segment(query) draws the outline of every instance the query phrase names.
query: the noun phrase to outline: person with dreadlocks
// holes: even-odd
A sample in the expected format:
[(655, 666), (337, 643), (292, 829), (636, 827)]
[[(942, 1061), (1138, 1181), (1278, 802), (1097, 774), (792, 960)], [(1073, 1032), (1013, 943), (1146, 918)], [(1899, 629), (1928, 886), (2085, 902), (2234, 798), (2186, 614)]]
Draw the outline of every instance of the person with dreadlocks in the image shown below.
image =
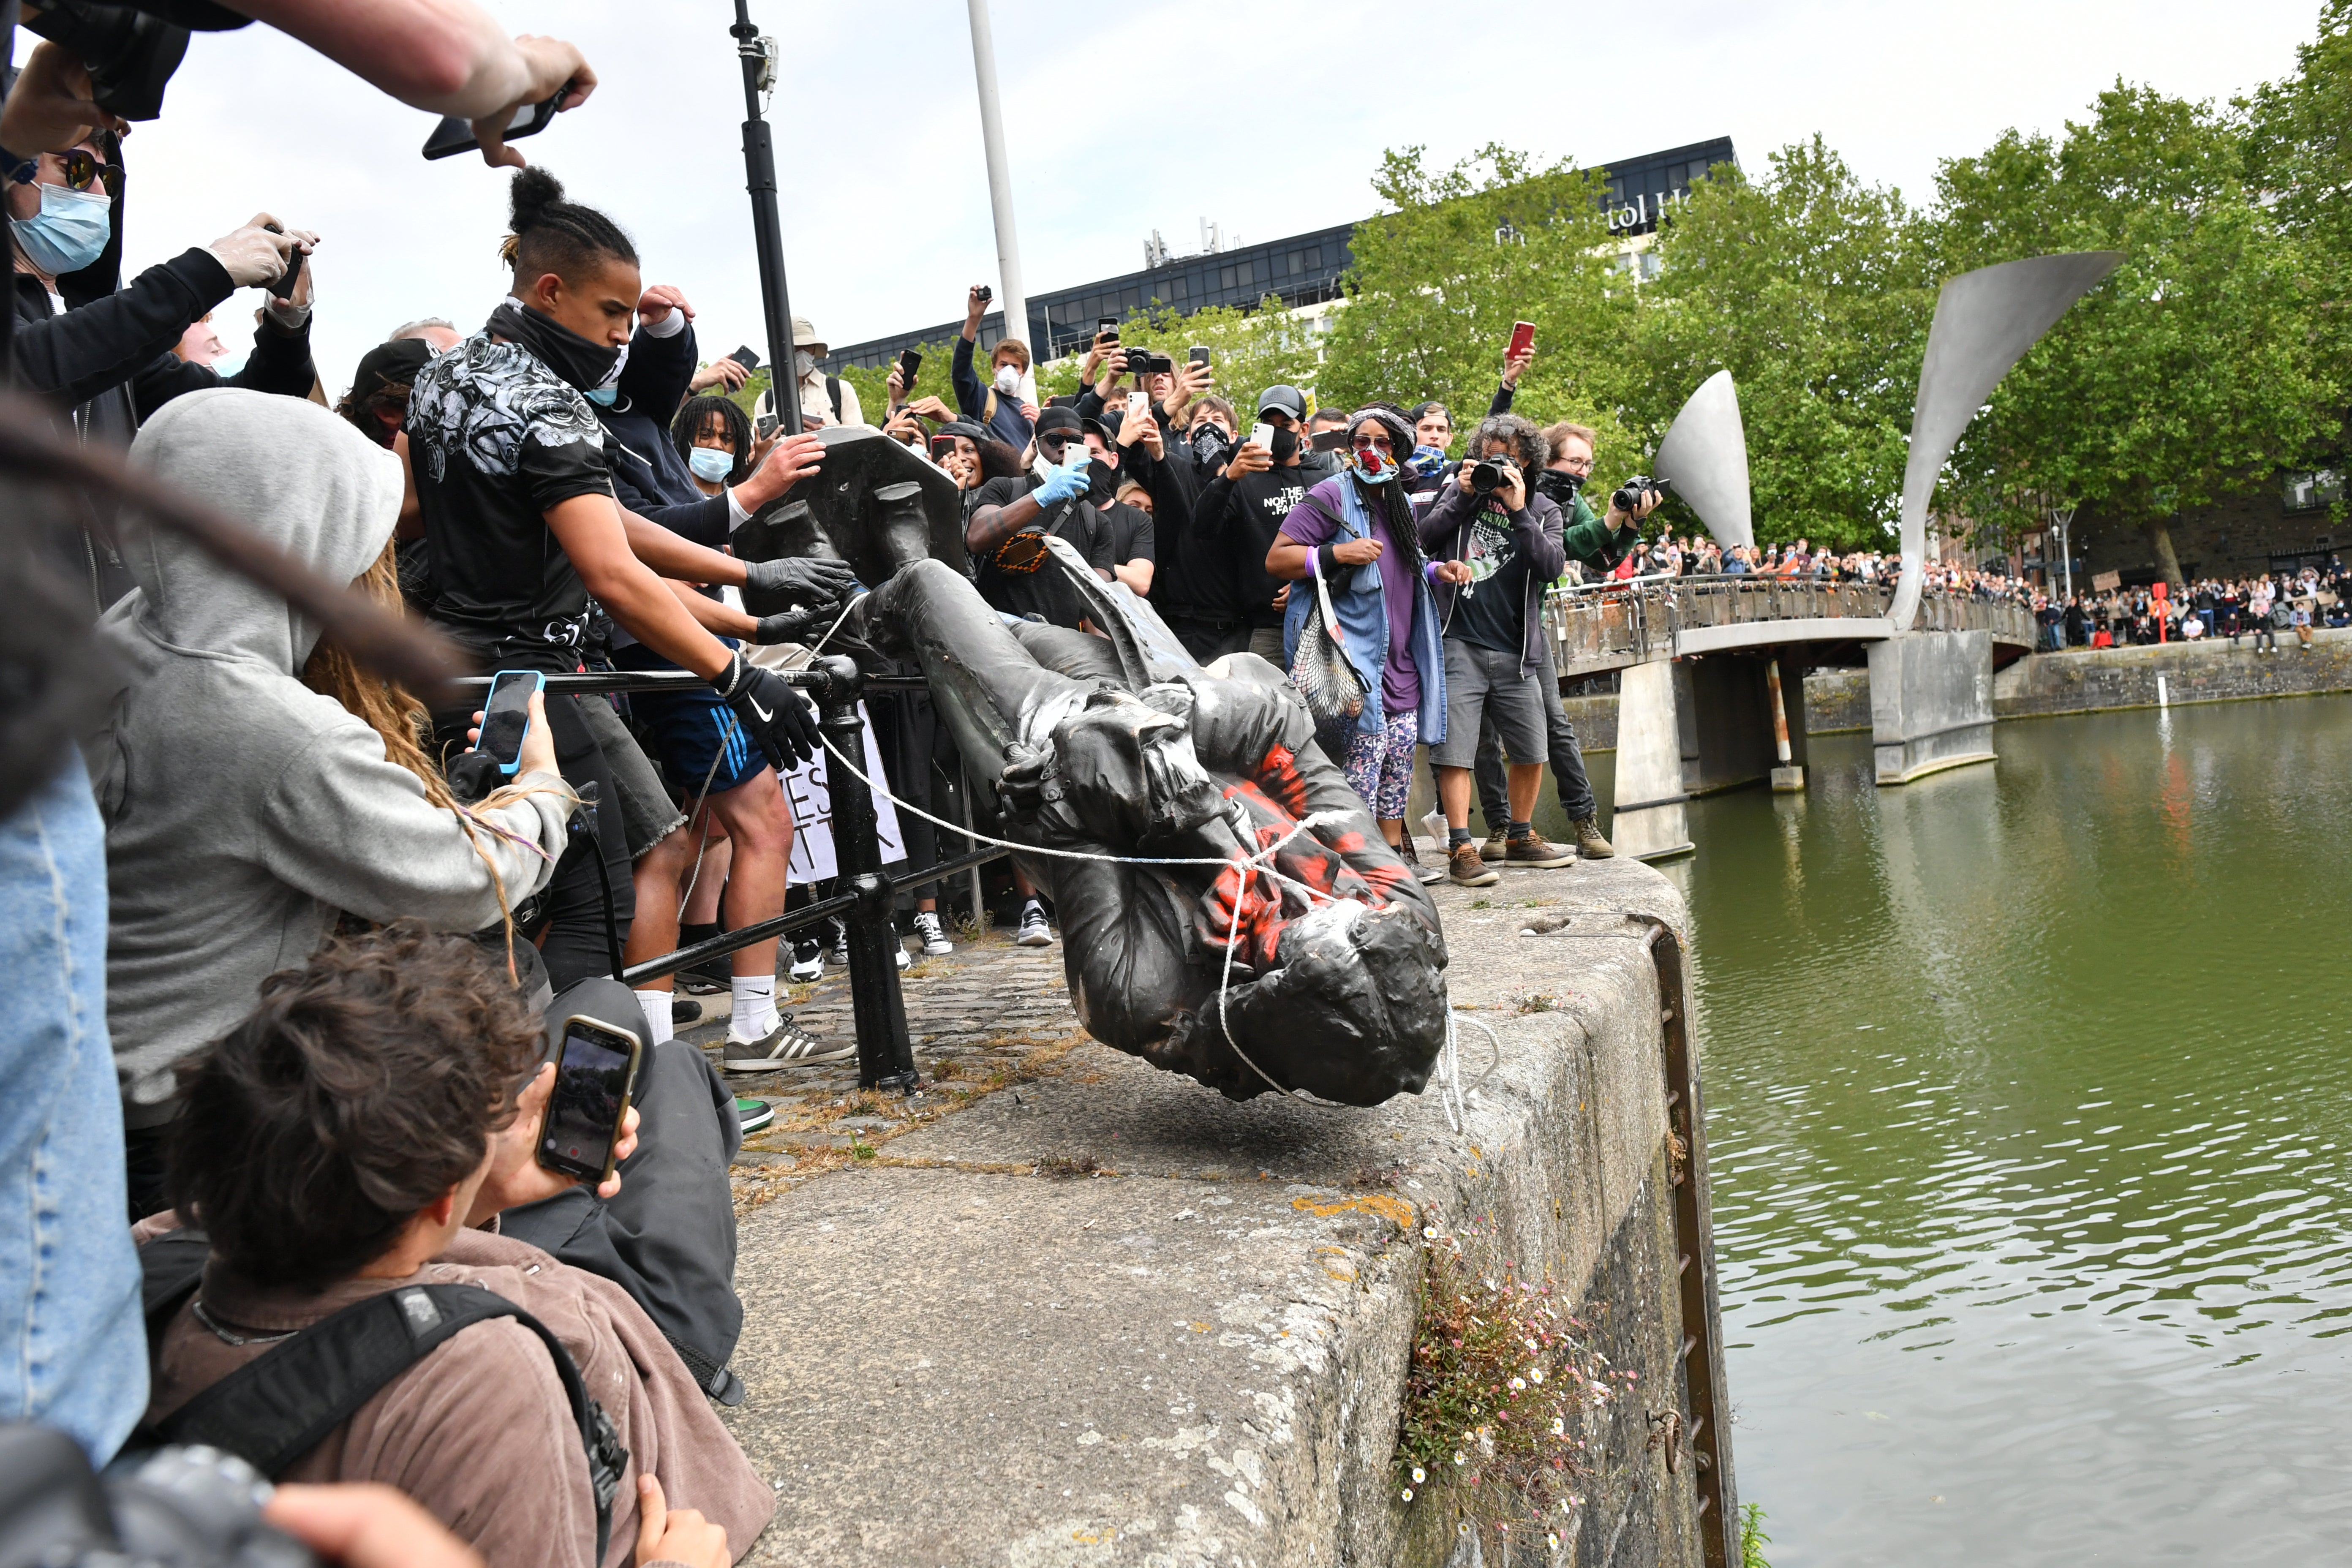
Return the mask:
[[(1401, 409), (1378, 403), (1357, 411), (1348, 419), (1349, 467), (1315, 486), (1286, 515), (1265, 558), (1265, 571), (1278, 581), (1322, 583), (1328, 589), (1344, 654), (1367, 692), (1341, 766), (1348, 782), (1370, 807), (1387, 843), (1402, 849), (1416, 744), (1441, 744), (1446, 737), (1446, 674), (1433, 584), (1466, 582), (1470, 569), (1460, 562), (1424, 560), (1412, 508), (1399, 483), (1400, 459), (1412, 450), (1413, 426)], [(1319, 595), (1303, 591), (1290, 594), (1284, 626), (1286, 662), (1296, 658), (1300, 635)]]

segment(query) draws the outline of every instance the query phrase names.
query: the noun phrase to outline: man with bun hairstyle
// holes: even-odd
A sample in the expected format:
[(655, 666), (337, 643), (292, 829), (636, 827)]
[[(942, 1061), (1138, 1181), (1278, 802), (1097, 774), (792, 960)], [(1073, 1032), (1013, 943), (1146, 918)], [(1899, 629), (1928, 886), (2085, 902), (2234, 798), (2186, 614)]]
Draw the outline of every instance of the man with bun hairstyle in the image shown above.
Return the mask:
[[(490, 669), (522, 668), (559, 673), (579, 668), (590, 597), (648, 648), (706, 679), (772, 765), (782, 769), (809, 757), (817, 742), (811, 709), (775, 675), (753, 666), (705, 628), (663, 580), (760, 587), (811, 606), (835, 605), (848, 587), (848, 569), (835, 562), (741, 562), (631, 514), (617, 503), (592, 395), (618, 384), (625, 349), (639, 313), (667, 315), (669, 302), (645, 290), (631, 240), (600, 211), (566, 200), (562, 184), (542, 168), (527, 168), (512, 180), (510, 233), (501, 249), (514, 272), (514, 289), (480, 331), (417, 372), (405, 427), (435, 587), (430, 617)], [(633, 911), (628, 853), (616, 808), (598, 813), (596, 845), (575, 841), (549, 884), (542, 956), (557, 990), (608, 968), (596, 855), (601, 852), (624, 927)], [(574, 698), (555, 697), (546, 709), (565, 776), (612, 798), (611, 771)], [(437, 715), (446, 731), (463, 726), (463, 713)]]

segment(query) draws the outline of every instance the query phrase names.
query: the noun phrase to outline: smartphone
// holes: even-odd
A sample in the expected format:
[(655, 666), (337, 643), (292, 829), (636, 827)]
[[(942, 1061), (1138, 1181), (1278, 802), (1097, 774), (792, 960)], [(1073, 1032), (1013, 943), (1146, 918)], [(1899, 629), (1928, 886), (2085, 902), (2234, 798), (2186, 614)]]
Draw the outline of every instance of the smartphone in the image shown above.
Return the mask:
[(1260, 422), (1254, 426), (1248, 438), (1249, 442), (1271, 452), (1276, 427), (1269, 423)]
[(1193, 364), (1205, 366), (1211, 363), (1211, 349), (1203, 345), (1194, 345), (1189, 351), (1189, 362)]
[(1516, 321), (1507, 349), (1507, 358), (1515, 358), (1528, 352), (1531, 347), (1535, 331), (1534, 323), (1524, 321)]
[[(452, 116), (444, 116), (424, 147), (422, 155), (428, 160), (445, 158), (478, 148), (469, 121)], [(551, 97), (541, 103), (522, 105), (516, 110), (504, 134), (508, 142), (542, 132), (556, 115), (558, 106), (574, 89), (574, 83), (568, 82)]]
[(1150, 397), (1148, 392), (1139, 389), (1130, 392), (1127, 399), (1125, 417), (1130, 419), (1147, 417), (1150, 405)]
[(1097, 318), (1096, 337), (1097, 341), (1107, 335), (1115, 343), (1118, 340), (1120, 321), (1119, 318), (1106, 316)]
[(555, 1080), (542, 1119), (537, 1159), (542, 1167), (599, 1184), (613, 1173), (617, 1143), (642, 1058), (642, 1042), (635, 1033), (579, 1014), (565, 1019), (563, 1040), (556, 1060)]
[(1347, 429), (1343, 426), (1315, 434), (1311, 439), (1312, 449), (1320, 452), (1329, 452), (1342, 449), (1349, 444)]
[(520, 752), (530, 728), (530, 698), (543, 689), (545, 675), (533, 670), (509, 670), (497, 673), (486, 702), (476, 749), (491, 757), (509, 778), (518, 772)]
[(901, 374), (901, 397), (910, 397), (914, 390), (922, 356), (920, 351), (911, 348), (903, 351), (899, 358), (899, 367)]
[(780, 416), (772, 413), (759, 416), (755, 422), (755, 437), (760, 439), (765, 439), (773, 435), (780, 425)]
[[(299, 246), (290, 254), (288, 266), (279, 278), (264, 286), (270, 294), (280, 300), (289, 299), (301, 272), (307, 255)], [(278, 224), (272, 222), (263, 226), (268, 232), (282, 234), (286, 231)]]
[(748, 372), (756, 369), (761, 363), (761, 355), (747, 344), (740, 347), (726, 356), (740, 365)]

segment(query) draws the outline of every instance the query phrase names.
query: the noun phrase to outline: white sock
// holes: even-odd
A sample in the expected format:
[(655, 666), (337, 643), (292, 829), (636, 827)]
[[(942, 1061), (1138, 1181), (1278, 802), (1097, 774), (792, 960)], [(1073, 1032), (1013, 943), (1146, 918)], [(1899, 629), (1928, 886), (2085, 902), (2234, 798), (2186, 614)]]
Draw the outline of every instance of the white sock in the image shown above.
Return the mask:
[(757, 1040), (776, 1027), (778, 1015), (773, 1004), (774, 980), (772, 976), (736, 976), (730, 978), (732, 1006), (731, 1033), (740, 1040)]
[(646, 1045), (656, 1045), (668, 1041), (673, 1037), (673, 993), (667, 989), (636, 991), (647, 1024)]

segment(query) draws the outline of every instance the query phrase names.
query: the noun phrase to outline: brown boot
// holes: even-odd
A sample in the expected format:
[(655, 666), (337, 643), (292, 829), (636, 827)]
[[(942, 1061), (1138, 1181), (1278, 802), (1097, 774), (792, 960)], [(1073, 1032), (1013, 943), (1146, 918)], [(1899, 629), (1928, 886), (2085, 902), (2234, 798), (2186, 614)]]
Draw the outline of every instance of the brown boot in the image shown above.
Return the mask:
[(1572, 852), (1553, 845), (1531, 831), (1526, 838), (1507, 841), (1506, 862), (1513, 866), (1533, 868), (1553, 868), (1569, 864), (1576, 858)]
[(1589, 815), (1574, 820), (1570, 825), (1575, 835), (1577, 853), (1584, 858), (1592, 859), (1611, 858), (1616, 855), (1613, 847), (1601, 835), (1595, 816)]
[(1465, 843), (1454, 847), (1449, 858), (1448, 879), (1457, 885), (1468, 887), (1492, 886), (1500, 880), (1499, 873), (1486, 866), (1475, 844)]

